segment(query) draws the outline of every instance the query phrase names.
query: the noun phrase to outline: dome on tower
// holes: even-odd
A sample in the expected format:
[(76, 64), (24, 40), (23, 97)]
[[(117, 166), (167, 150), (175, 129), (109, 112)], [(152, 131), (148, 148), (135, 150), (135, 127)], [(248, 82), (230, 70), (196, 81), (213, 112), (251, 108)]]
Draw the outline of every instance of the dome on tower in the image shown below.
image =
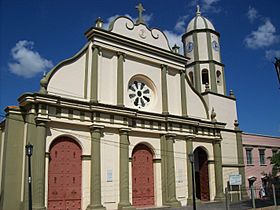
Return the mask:
[(197, 10), (196, 15), (189, 23), (187, 27), (186, 32), (187, 33), (194, 30), (204, 29), (208, 29), (215, 30), (215, 29), (212, 23), (206, 18), (202, 16), (201, 15), (200, 8), (201, 7), (197, 6)]

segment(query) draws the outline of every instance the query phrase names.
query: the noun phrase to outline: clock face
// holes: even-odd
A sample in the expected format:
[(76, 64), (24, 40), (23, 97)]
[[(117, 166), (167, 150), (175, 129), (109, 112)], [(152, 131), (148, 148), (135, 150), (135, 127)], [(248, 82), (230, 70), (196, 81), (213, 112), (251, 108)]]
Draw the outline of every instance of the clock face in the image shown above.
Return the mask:
[(192, 51), (193, 49), (193, 42), (188, 42), (186, 46), (186, 49), (188, 53)]
[(213, 41), (212, 44), (212, 46), (215, 51), (219, 51), (219, 46), (217, 42), (215, 41)]

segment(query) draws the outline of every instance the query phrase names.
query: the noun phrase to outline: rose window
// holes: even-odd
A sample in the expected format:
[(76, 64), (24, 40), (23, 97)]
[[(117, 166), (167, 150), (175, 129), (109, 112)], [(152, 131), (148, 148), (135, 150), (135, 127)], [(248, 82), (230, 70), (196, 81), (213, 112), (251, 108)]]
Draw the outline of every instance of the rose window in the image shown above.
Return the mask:
[(134, 81), (134, 82), (130, 84), (128, 89), (129, 97), (131, 101), (134, 105), (135, 106), (139, 108), (142, 108), (147, 106), (151, 100), (151, 90), (145, 83), (138, 81)]

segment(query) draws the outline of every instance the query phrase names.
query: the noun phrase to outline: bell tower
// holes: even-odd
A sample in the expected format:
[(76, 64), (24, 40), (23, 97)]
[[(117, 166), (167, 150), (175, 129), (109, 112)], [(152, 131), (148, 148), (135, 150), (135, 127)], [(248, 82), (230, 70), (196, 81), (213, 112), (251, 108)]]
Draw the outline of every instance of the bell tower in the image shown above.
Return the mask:
[(206, 89), (212, 92), (226, 95), (226, 87), (224, 69), (224, 65), (221, 61), (220, 44), (219, 39), (220, 35), (215, 29), (212, 23), (206, 18), (201, 15), (200, 8), (201, 7), (197, 6), (196, 16), (190, 21), (188, 25), (185, 33), (182, 38), (184, 45), (184, 52), (185, 56), (191, 58), (187, 66), (187, 74), (190, 80), (196, 89), (200, 92), (205, 92)]

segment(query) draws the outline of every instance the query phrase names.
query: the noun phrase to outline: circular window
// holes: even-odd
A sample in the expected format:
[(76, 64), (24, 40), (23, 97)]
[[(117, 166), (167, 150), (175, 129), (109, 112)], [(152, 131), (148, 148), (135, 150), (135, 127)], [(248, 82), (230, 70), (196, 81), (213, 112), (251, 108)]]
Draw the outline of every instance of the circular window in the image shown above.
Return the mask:
[(143, 108), (148, 106), (149, 105), (151, 101), (151, 97), (152, 91), (150, 87), (145, 83), (143, 81), (135, 80), (129, 84), (128, 90), (128, 94), (129, 98), (135, 107), (139, 108)]

